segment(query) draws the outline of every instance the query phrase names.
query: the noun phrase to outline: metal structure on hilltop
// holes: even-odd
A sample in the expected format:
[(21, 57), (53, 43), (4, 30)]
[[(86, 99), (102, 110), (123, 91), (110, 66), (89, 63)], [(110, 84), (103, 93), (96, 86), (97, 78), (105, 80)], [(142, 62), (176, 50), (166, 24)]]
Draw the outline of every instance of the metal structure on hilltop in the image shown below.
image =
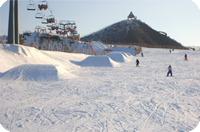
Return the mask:
[(135, 16), (134, 15), (132, 12), (133, 11), (131, 11), (127, 18), (128, 20), (132, 19), (136, 20), (138, 18)]

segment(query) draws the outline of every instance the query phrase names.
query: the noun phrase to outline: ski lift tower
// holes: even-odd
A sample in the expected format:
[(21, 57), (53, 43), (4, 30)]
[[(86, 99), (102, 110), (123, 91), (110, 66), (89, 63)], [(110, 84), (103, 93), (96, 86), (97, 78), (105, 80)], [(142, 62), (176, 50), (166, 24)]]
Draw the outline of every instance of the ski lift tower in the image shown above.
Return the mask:
[(70, 39), (74, 41), (74, 40), (79, 41), (80, 40), (80, 36), (81, 35), (77, 34), (77, 29), (76, 25), (74, 21), (72, 21), (68, 24), (71, 25), (69, 27), (70, 35), (67, 37)]
[(75, 32), (74, 28), (75, 26), (76, 28), (75, 23), (76, 22), (72, 21), (69, 23), (70, 29), (70, 36), (69, 37), (73, 38), (74, 34), (74, 30)]
[(65, 36), (68, 32), (68, 30), (66, 28), (67, 25), (69, 25), (69, 21), (67, 20), (61, 20), (59, 24), (60, 24), (60, 29), (62, 30), (63, 40), (63, 51), (66, 51), (64, 52), (68, 51), (68, 48), (66, 42)]
[(8, 30), (8, 39), (7, 43), (10, 44), (19, 44), (19, 22), (18, 7), (18, 0), (10, 0), (9, 15)]
[(60, 28), (63, 32), (62, 31), (63, 37), (64, 39), (64, 37), (68, 32), (67, 28), (65, 27), (68, 26), (70, 22), (67, 20), (61, 20), (59, 24), (60, 24), (61, 28)]

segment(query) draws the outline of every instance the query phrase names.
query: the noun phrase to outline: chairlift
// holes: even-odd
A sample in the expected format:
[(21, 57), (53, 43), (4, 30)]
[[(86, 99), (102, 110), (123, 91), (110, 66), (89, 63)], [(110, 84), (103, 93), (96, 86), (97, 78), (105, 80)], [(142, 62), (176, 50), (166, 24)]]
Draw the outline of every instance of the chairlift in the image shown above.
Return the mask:
[(73, 32), (76, 30), (71, 29), (70, 28), (70, 32), (74, 33)]
[(41, 27), (41, 32), (44, 32), (42, 33), (46, 32), (46, 27)]
[(52, 25), (51, 29), (54, 30), (58, 30), (59, 28), (59, 26), (55, 24), (56, 25)]
[(35, 18), (38, 19), (43, 19), (44, 15), (45, 16), (42, 12), (38, 10), (36, 14), (35, 13)]
[(43, 24), (48, 24), (46, 17), (44, 17), (41, 22)]
[(49, 33), (53, 33), (51, 31), (53, 30), (50, 28), (47, 29), (51, 32)]
[(47, 23), (55, 23), (55, 18), (52, 13), (52, 10), (51, 13), (52, 14), (47, 17)]
[(53, 15), (51, 10), (50, 9), (51, 15), (47, 16), (47, 20), (46, 18), (47, 22), (48, 23), (55, 23), (55, 19), (54, 15)]
[(41, 28), (40, 26), (36, 26), (35, 28), (37, 31), (38, 33)]
[(36, 29), (40, 29), (41, 27), (40, 26), (36, 26)]
[(52, 16), (47, 17), (47, 20), (46, 18), (47, 23), (55, 23), (55, 19), (54, 16), (50, 15)]
[(74, 31), (74, 34), (77, 34), (77, 31)]
[(53, 25), (48, 25), (46, 26), (51, 28), (52, 26)]
[(38, 8), (41, 10), (44, 9), (45, 11), (48, 7), (48, 4), (46, 0), (42, 0), (44, 1), (40, 1), (38, 4)]
[(63, 35), (67, 34), (69, 32), (67, 31), (63, 31), (62, 34)]
[(36, 10), (36, 6), (34, 2), (31, 0), (29, 0), (29, 4), (27, 6), (27, 10), (30, 11), (35, 11)]
[(58, 30), (57, 29), (56, 33), (61, 35), (62, 33), (62, 31)]

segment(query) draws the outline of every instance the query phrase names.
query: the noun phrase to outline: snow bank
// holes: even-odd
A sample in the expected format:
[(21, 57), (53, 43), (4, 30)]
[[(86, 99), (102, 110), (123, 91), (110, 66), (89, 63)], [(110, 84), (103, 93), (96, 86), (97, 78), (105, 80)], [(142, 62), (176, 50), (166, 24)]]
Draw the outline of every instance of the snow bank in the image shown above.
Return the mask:
[(111, 59), (107, 56), (90, 56), (88, 57), (82, 61), (80, 62), (76, 62), (71, 60), (71, 62), (82, 67), (118, 67), (120, 66), (119, 63), (116, 62)]
[(28, 64), (24, 64), (26, 65), (21, 65), (13, 68), (4, 73), (0, 74), (0, 78), (6, 80), (10, 80), (27, 81), (56, 81), (64, 79), (68, 79), (76, 76), (68, 72), (64, 69), (58, 66), (50, 65), (46, 65)]
[(111, 58), (111, 59), (117, 62), (129, 62), (130, 61), (130, 57), (132, 57), (124, 52), (112, 52), (105, 55)]

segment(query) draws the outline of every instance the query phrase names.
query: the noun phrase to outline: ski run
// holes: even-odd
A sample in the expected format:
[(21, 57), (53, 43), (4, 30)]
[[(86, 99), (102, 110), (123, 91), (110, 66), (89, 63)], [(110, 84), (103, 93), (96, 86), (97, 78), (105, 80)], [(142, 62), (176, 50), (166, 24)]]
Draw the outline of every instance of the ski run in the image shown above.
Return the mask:
[[(118, 47), (118, 51), (99, 56), (51, 51), (39, 50), (33, 47), (17, 45), (1, 44), (0, 49), (0, 123), (3, 127), (11, 132), (126, 132), (188, 132), (194, 129), (198, 124), (200, 120), (200, 51), (184, 50), (175, 50), (169, 53), (169, 49), (163, 49), (143, 48), (144, 58), (140, 54), (135, 56), (127, 49)], [(173, 77), (166, 77), (169, 65), (172, 66)], [(136, 59), (140, 60), (139, 67), (136, 67)], [(183, 60), (186, 53), (188, 56), (188, 61)]]

